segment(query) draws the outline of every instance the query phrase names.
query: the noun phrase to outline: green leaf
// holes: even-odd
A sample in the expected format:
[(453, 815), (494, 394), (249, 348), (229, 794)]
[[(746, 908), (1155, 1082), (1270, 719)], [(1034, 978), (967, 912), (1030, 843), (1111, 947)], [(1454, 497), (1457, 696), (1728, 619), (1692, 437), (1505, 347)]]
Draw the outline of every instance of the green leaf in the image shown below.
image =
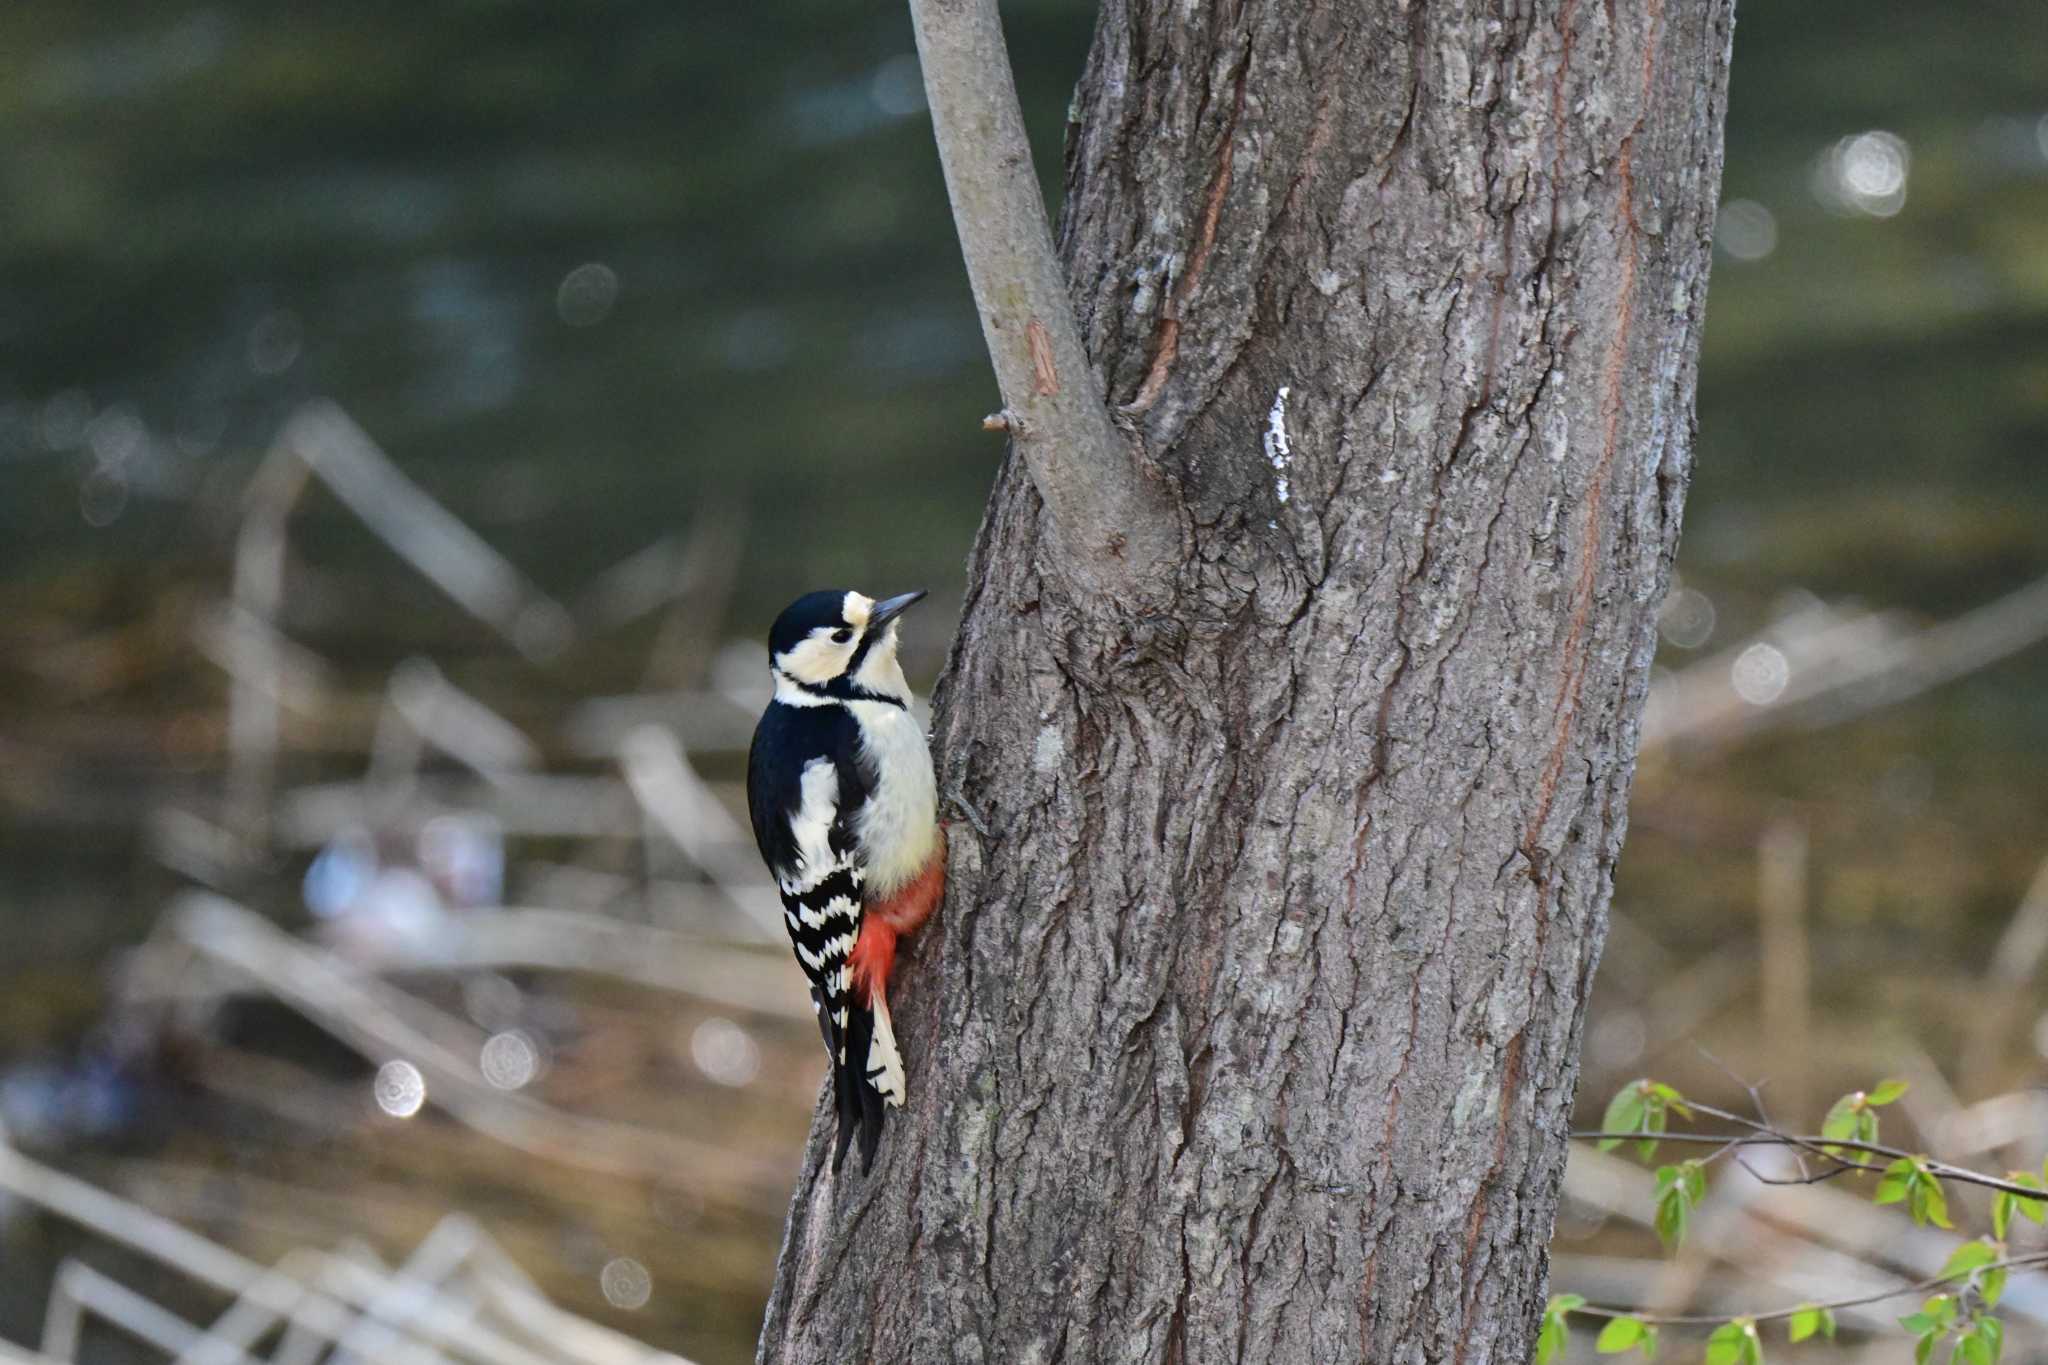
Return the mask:
[[(1994, 1235), (2001, 1239), (2005, 1237), (2012, 1215), (2016, 1213), (2038, 1224), (2048, 1221), (2048, 1199), (2032, 1197), (2000, 1191), (1994, 1199), (1993, 1210)], [(2010, 1172), (2007, 1179), (2012, 1183), (2031, 1189), (2043, 1189), (2043, 1180), (2027, 1172)]]
[(1991, 1343), (1973, 1328), (1958, 1340), (1956, 1352), (1967, 1365), (1994, 1365), (1994, 1355)]
[(1937, 1277), (1943, 1279), (1967, 1275), (1971, 1272), (1998, 1259), (1998, 1247), (1981, 1240), (1965, 1243), (1957, 1248), (1942, 1268)]
[(1737, 1320), (1716, 1328), (1708, 1340), (1704, 1365), (1742, 1365), (1746, 1354), (1746, 1339), (1742, 1322)]
[[(1852, 1139), (1856, 1137), (1857, 1117), (1865, 1103), (1862, 1092), (1854, 1092), (1836, 1101), (1826, 1114), (1821, 1129), (1821, 1136), (1825, 1138)], [(1823, 1151), (1830, 1156), (1842, 1156), (1842, 1149), (1832, 1145), (1824, 1145)]]
[(1598, 1354), (1616, 1354), (1624, 1352), (1637, 1345), (1644, 1335), (1645, 1326), (1639, 1319), (1632, 1317), (1618, 1317), (1609, 1321), (1596, 1340), (1595, 1349)]
[(1928, 1167), (1925, 1158), (1915, 1156), (1897, 1160), (1890, 1164), (1874, 1198), (1880, 1204), (1897, 1202), (1903, 1197), (1908, 1204), (1909, 1211), (1916, 1225), (1932, 1224), (1945, 1229), (1953, 1228), (1947, 1214), (1946, 1197), (1939, 1180)]
[[(1662, 1133), (1666, 1131), (1668, 1122), (1668, 1112), (1663, 1101), (1652, 1094), (1646, 1102), (1641, 1124), (1642, 1130), (1652, 1133)], [(1647, 1162), (1654, 1157), (1659, 1143), (1653, 1138), (1637, 1142), (1636, 1147), (1639, 1159)]]
[(1802, 1307), (1792, 1314), (1789, 1321), (1788, 1336), (1789, 1342), (1798, 1343), (1812, 1336), (1819, 1330), (1821, 1310), (1816, 1307)]
[(1693, 1111), (1681, 1093), (1673, 1087), (1662, 1083), (1652, 1083), (1652, 1094), (1671, 1110), (1689, 1119), (1693, 1116)]
[(1654, 1225), (1662, 1242), (1668, 1247), (1674, 1247), (1682, 1241), (1688, 1229), (1690, 1212), (1704, 1197), (1706, 1186), (1703, 1164), (1696, 1160), (1688, 1160), (1656, 1169), (1657, 1201)]
[(1956, 1312), (1954, 1297), (1946, 1293), (1932, 1296), (1924, 1300), (1920, 1310), (1899, 1319), (1900, 1324), (1907, 1332), (1917, 1335), (1940, 1332), (1953, 1322)]
[(1878, 1106), (1888, 1105), (1899, 1099), (1908, 1089), (1908, 1083), (1902, 1080), (1889, 1079), (1882, 1082), (1867, 1094), (1866, 1101), (1869, 1106)]
[(1995, 1317), (1987, 1315), (1979, 1319), (1976, 1330), (1980, 1337), (1989, 1343), (1991, 1363), (1995, 1365), (2002, 1354), (2003, 1344), (2003, 1322)]
[(1836, 1334), (1836, 1321), (1832, 1310), (1826, 1307), (1819, 1308), (1821, 1329), (1823, 1334), (1829, 1341), (1834, 1341)]
[(1995, 1307), (2001, 1297), (2006, 1283), (2007, 1269), (2002, 1266), (1995, 1269), (1984, 1270), (1978, 1281), (1980, 1295), (1986, 1307)]
[(1691, 1206), (1681, 1186), (1674, 1186), (1659, 1197), (1655, 1211), (1654, 1226), (1662, 1244), (1668, 1249), (1676, 1248), (1683, 1240), (1687, 1232)]
[(1916, 1206), (1916, 1222), (1922, 1213), (1926, 1221), (1943, 1229), (1952, 1229), (1953, 1225), (1948, 1216), (1945, 1194), (1938, 1179), (1923, 1169), (1915, 1188), (1919, 1195)]
[(1564, 1294), (1553, 1297), (1545, 1308), (1537, 1342), (1536, 1365), (1547, 1365), (1563, 1356), (1569, 1341), (1568, 1313), (1586, 1303), (1582, 1295)]
[[(1647, 1088), (1651, 1083), (1646, 1080), (1630, 1081), (1614, 1095), (1606, 1108), (1601, 1124), (1601, 1130), (1614, 1133), (1639, 1131), (1645, 1115), (1648, 1099)], [(1600, 1151), (1610, 1151), (1619, 1146), (1622, 1138), (1604, 1138), (1597, 1145)]]
[(1915, 1365), (1926, 1365), (1931, 1358), (1932, 1352), (1935, 1344), (1938, 1339), (1938, 1334), (1934, 1332), (1920, 1336), (1915, 1349)]

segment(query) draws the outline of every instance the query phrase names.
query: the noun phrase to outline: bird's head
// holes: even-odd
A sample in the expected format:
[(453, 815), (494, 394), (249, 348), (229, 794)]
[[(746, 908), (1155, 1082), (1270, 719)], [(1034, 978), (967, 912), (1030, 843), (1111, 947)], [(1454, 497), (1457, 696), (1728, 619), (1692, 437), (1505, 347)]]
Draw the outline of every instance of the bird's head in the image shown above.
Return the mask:
[(777, 697), (790, 702), (829, 697), (856, 698), (864, 694), (908, 702), (909, 690), (897, 658), (896, 620), (903, 611), (927, 595), (921, 590), (878, 601), (851, 590), (821, 590), (800, 597), (780, 614), (770, 631), (769, 646)]

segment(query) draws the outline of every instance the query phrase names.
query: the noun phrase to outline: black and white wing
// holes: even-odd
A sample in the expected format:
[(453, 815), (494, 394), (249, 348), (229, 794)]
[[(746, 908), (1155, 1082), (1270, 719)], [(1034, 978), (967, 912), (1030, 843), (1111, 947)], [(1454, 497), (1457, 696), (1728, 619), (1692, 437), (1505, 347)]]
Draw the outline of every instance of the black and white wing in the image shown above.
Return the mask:
[(858, 735), (852, 716), (839, 706), (795, 707), (772, 703), (755, 735), (749, 766), (750, 811), (761, 852), (778, 884), (793, 950), (808, 980), (833, 1074), (838, 1123), (835, 1168), (843, 1161), (857, 1129), (865, 1171), (879, 1143), (884, 1103), (901, 1102), (902, 1080), (892, 1036), (879, 1038), (876, 1014), (855, 998), (848, 961), (862, 929), (862, 876), (851, 822), (870, 792), (856, 755)]

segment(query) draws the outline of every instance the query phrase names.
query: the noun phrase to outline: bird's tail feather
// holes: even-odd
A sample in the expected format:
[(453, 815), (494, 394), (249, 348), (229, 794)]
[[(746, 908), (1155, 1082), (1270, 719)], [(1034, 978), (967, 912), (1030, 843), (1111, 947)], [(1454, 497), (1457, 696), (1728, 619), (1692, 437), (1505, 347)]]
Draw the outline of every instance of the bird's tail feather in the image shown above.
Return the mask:
[[(838, 1129), (833, 1166), (836, 1172), (842, 1165), (857, 1132), (860, 1139), (862, 1174), (868, 1173), (880, 1141), (885, 1098), (869, 1074), (878, 1033), (876, 1011), (851, 1003), (847, 1006), (847, 1021), (841, 1048), (835, 1052), (833, 1069)], [(882, 1036), (886, 1037), (889, 1056), (895, 1056), (894, 1040), (886, 1021), (886, 1004), (883, 1004)]]
[(902, 1107), (906, 1091), (903, 1065), (895, 1037), (885, 989), (877, 989), (872, 996), (874, 1023), (873, 1036), (867, 1056), (866, 1080), (889, 1106)]

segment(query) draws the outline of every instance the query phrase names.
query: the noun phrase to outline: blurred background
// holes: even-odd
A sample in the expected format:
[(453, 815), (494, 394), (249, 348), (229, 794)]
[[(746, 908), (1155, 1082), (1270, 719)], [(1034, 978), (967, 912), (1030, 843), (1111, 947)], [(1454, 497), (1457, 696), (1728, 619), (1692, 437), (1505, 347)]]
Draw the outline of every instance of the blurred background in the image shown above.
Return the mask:
[[(907, 633), (920, 688), (937, 673), (999, 445), (977, 423), (997, 402), (952, 237), (906, 19), (899, 4), (584, 5), (25, 0), (0, 17), (0, 961), (0, 1338), (64, 1360), (565, 1360), (748, 1360), (823, 1057), (736, 799), (772, 612), (814, 585), (935, 589)], [(2048, 465), (2048, 54), (2033, 6), (1757, 0), (1740, 14), (1693, 489), (1587, 1052), (1582, 1117), (1645, 1072), (1704, 1097), (1811, 1129), (1834, 1096), (1889, 1075), (1912, 1083), (1885, 1136), (1974, 1166), (2039, 1168), (2048, 1134), (2048, 785)], [(1890, 1285), (1931, 1272), (1954, 1242), (1870, 1211), (1850, 1182), (1768, 1193), (1731, 1169), (1678, 1261), (1657, 1256), (1644, 1171), (1588, 1152), (1575, 1156), (1554, 1279), (1596, 1299), (1736, 1312)], [(1051, 173), (1094, 12), (1086, 0), (1013, 0), (1003, 7), (1042, 170)], [(2017, 1352), (2048, 1320), (2041, 1277), (2008, 1291)], [(1842, 1317), (1849, 1337), (1887, 1328), (1905, 1301)], [(1957, 1196), (1961, 1231), (1985, 1231), (1984, 1203)]]

